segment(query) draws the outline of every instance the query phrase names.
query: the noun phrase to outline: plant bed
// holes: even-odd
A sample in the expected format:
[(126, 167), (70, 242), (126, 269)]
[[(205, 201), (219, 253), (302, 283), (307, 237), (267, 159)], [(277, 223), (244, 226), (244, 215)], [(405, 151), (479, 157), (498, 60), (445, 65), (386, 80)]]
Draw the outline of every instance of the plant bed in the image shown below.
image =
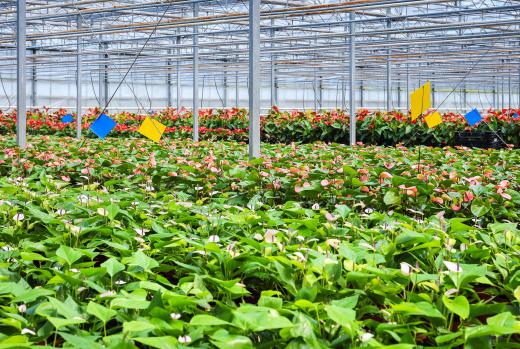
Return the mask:
[(392, 345), (396, 348), (437, 347), (514, 347), (520, 340), (520, 286), (518, 281), (520, 238), (520, 151), (421, 147), (421, 169), (417, 170), (418, 148), (348, 147), (336, 144), (264, 145), (264, 158), (247, 162), (247, 145), (234, 142), (204, 142), (170, 141), (157, 144), (139, 139), (110, 138), (105, 141), (50, 137), (29, 137), (26, 151), (16, 149), (13, 139), (0, 136), (4, 149), (0, 156), (0, 348), (59, 347), (126, 348), (302, 348), (350, 348)]

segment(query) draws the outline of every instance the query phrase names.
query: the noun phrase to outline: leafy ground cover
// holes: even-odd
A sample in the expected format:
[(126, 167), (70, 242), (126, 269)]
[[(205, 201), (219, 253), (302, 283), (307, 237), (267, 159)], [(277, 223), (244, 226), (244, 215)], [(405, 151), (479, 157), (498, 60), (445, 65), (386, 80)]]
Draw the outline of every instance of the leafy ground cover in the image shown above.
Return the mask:
[(22, 348), (32, 346), (92, 348), (347, 348), (352, 347), (429, 348), (517, 348), (520, 342), (520, 267), (518, 222), (520, 213), (520, 151), (421, 148), (421, 163), (416, 148), (350, 147), (334, 144), (264, 145), (265, 159), (246, 162), (246, 145), (236, 142), (200, 142), (170, 141), (157, 144), (137, 139), (87, 140), (81, 143), (69, 138), (30, 137), (28, 149), (20, 153), (12, 138), (0, 137), (4, 149), (0, 154), (0, 348)]
[[(443, 123), (433, 129), (429, 129), (423, 120), (411, 121), (408, 115), (398, 112), (371, 112), (361, 109), (357, 114), (357, 139), (366, 144), (394, 146), (400, 142), (408, 146), (420, 144), (435, 146), (455, 145), (456, 133), (460, 131), (488, 131), (492, 130), (501, 134), (505, 142), (520, 147), (520, 118), (516, 117), (520, 111), (516, 109), (505, 109), (501, 110), (489, 110), (483, 115), (485, 119), (474, 127), (470, 127), (462, 114), (447, 113), (443, 115)], [(317, 141), (347, 143), (349, 139), (349, 116), (341, 110), (321, 111), (317, 113), (313, 111), (281, 111), (274, 106), (261, 120), (263, 142), (276, 143), (284, 143), (299, 142), (308, 143)], [(201, 138), (207, 140), (226, 140), (247, 141), (248, 127), (247, 109), (204, 109), (199, 112)], [(68, 112), (61, 110), (51, 112), (47, 109), (33, 111), (29, 113), (28, 127), (32, 135), (75, 136), (75, 123), (63, 124), (60, 118)], [(167, 125), (166, 136), (177, 139), (181, 138), (188, 139), (192, 137), (192, 112), (184, 108), (180, 110), (168, 109), (153, 113), (152, 117)], [(139, 137), (137, 129), (144, 119), (145, 115), (124, 112), (110, 115), (118, 121), (117, 127), (111, 132), (111, 136), (120, 137)], [(0, 113), (0, 134), (15, 133), (16, 112)], [(95, 137), (88, 129), (93, 120), (99, 115), (99, 110), (93, 109), (84, 116), (83, 127), (87, 136)]]

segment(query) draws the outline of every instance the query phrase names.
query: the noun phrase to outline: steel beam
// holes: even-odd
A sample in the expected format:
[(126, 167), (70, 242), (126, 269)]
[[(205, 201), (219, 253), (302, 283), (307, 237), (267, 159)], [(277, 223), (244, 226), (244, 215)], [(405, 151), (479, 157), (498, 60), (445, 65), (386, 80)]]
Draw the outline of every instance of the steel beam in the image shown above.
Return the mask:
[[(387, 92), (386, 103), (386, 110), (389, 111), (392, 109), (392, 95), (391, 76), (392, 72), (391, 71), (391, 58), (392, 52), (391, 48), (388, 48), (387, 52), (386, 67), (386, 88)], [(388, 18), (387, 21), (386, 25), (389, 31), (391, 28), (391, 22)], [(390, 17), (391, 13), (391, 8), (387, 8), (387, 17)], [(387, 36), (387, 40), (390, 41), (391, 37), (390, 33)]]
[(357, 120), (356, 115), (355, 94), (356, 76), (355, 41), (355, 15), (352, 11), (350, 14), (350, 59), (349, 94), (349, 102), (350, 124), (350, 145), (352, 146), (356, 144), (356, 124)]
[[(77, 39), (76, 71), (76, 138), (80, 140), (82, 133), (82, 42), (83, 38), (79, 37)], [(82, 26), (81, 16), (77, 15), (77, 27), (79, 31)]]
[(249, 159), (257, 158), (261, 156), (260, 141), (260, 96), (261, 81), (260, 58), (260, 0), (249, 0), (249, 82), (248, 86), (249, 98)]
[(26, 100), (26, 0), (17, 0), (17, 19), (16, 26), (17, 30), (16, 34), (17, 62), (17, 119), (16, 117), (17, 145), (21, 148), (26, 148), (26, 115), (27, 111)]
[[(195, 142), (199, 142), (199, 76), (199, 49), (198, 26), (194, 26), (193, 29), (193, 104), (192, 108), (193, 112), (193, 138)], [(194, 1), (193, 6), (193, 16), (198, 18), (199, 8), (199, 3)]]
[[(182, 98), (181, 85), (180, 64), (180, 57), (181, 49), (177, 47), (176, 68), (176, 104), (177, 110), (180, 110), (182, 106)], [(181, 42), (181, 37), (177, 35), (176, 42), (177, 46), (180, 46)]]

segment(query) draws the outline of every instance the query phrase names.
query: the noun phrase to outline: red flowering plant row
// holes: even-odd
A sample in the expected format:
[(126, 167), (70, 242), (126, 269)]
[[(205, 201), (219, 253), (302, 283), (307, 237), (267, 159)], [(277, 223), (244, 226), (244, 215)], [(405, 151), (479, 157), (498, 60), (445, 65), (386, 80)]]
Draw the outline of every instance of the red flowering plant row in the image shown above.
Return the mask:
[[(434, 146), (455, 145), (456, 133), (462, 131), (493, 131), (499, 133), (506, 143), (520, 146), (520, 118), (513, 117), (520, 109), (488, 110), (483, 116), (483, 120), (474, 127), (470, 127), (462, 114), (450, 112), (442, 115), (443, 123), (430, 130), (423, 119), (412, 121), (408, 115), (398, 111), (382, 112), (371, 112), (364, 109), (357, 112), (357, 139), (365, 144), (392, 145), (400, 143), (407, 145), (424, 144)], [(342, 110), (320, 111), (282, 111), (275, 105), (261, 120), (263, 141), (273, 143), (289, 143), (295, 141), (305, 143), (317, 141), (348, 143), (349, 135), (349, 115)], [(202, 139), (211, 140), (227, 140), (246, 141), (248, 130), (248, 114), (246, 109), (233, 108), (231, 109), (203, 109), (199, 111), (200, 133)], [(28, 128), (31, 134), (70, 136), (75, 134), (75, 123), (64, 124), (60, 118), (68, 112), (63, 109), (52, 112), (48, 108), (30, 111), (28, 115)], [(166, 125), (166, 135), (173, 138), (189, 138), (192, 134), (192, 112), (185, 108), (180, 109), (168, 108), (148, 115)], [(139, 126), (147, 115), (137, 113), (121, 112), (109, 115), (119, 123), (110, 136), (134, 137)], [(16, 111), (8, 113), (0, 113), (0, 134), (12, 133), (15, 129)], [(96, 108), (83, 115), (83, 129), (87, 130), (92, 122), (99, 114), (100, 110)]]

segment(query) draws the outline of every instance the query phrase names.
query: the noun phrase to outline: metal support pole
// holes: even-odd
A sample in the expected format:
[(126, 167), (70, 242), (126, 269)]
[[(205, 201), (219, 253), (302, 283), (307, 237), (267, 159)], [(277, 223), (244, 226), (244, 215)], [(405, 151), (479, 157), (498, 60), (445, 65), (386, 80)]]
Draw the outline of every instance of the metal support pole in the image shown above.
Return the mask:
[(512, 95), (511, 86), (511, 74), (509, 71), (508, 82), (508, 109), (510, 109), (512, 105), (511, 100)]
[(355, 93), (356, 78), (355, 77), (356, 72), (355, 53), (355, 24), (354, 22), (355, 16), (354, 12), (350, 12), (350, 59), (349, 94), (349, 102), (350, 124), (350, 145), (356, 145), (356, 124), (357, 120), (356, 116)]
[[(410, 109), (410, 79), (409, 68), (409, 64), (407, 61), (406, 66), (406, 110), (406, 115), (407, 115)], [(409, 48), (408, 47), (407, 52), (409, 52)]]
[[(271, 107), (275, 105), (276, 105), (275, 97), (276, 93), (275, 89), (275, 76), (276, 74), (274, 60), (275, 59), (273, 54), (271, 54), (270, 57), (270, 101)], [(270, 31), (271, 41), (270, 46), (273, 50), (274, 46), (273, 39), (274, 39), (275, 33), (274, 29), (271, 29)], [(271, 26), (274, 26), (274, 21), (272, 18), (271, 22)]]
[(260, 157), (260, 92), (261, 82), (260, 59), (260, 0), (250, 0), (249, 3), (249, 92), (249, 159)]
[(16, 35), (17, 42), (17, 116), (16, 121), (17, 143), (20, 148), (26, 148), (26, 73), (26, 0), (17, 0), (17, 37)]
[[(166, 80), (167, 86), (167, 108), (171, 108), (173, 103), (172, 90), (172, 76), (171, 71), (172, 63), (171, 58), (168, 58), (167, 61), (167, 82)], [(173, 52), (173, 50), (171, 49), (167, 51), (170, 56), (171, 56)]]
[[(194, 26), (193, 41), (193, 109), (193, 137), (195, 142), (199, 142), (199, 85), (198, 87), (199, 79), (199, 58), (198, 35), (198, 26)], [(193, 5), (193, 16), (198, 18), (199, 12), (199, 3), (195, 2)]]
[(226, 64), (224, 67), (223, 86), (223, 92), (224, 96), (223, 101), (223, 108), (225, 108), (229, 107), (229, 100), (228, 81), (228, 67)]
[[(180, 68), (180, 48), (177, 48), (176, 67), (176, 104), (177, 110), (180, 110), (182, 105), (181, 81)], [(177, 35), (176, 41), (176, 45), (180, 47), (181, 41), (181, 37)]]
[[(386, 107), (387, 111), (390, 111), (392, 107), (392, 97), (391, 74), (391, 56), (392, 52), (391, 48), (388, 48), (387, 52), (386, 73), (386, 91), (387, 89)], [(391, 21), (387, 19), (387, 27), (390, 31), (391, 27)], [(389, 17), (391, 13), (391, 7), (387, 8), (387, 17)], [(391, 38), (390, 34), (388, 34), (387, 37), (387, 41), (389, 42)]]
[(497, 104), (498, 106), (497, 95), (497, 79), (495, 76), (493, 89), (492, 93), (493, 99), (493, 107), (494, 109), (498, 109)]
[[(78, 36), (77, 41), (77, 48), (76, 65), (77, 69), (76, 76), (76, 137), (80, 140), (82, 133), (82, 56), (82, 38)], [(82, 25), (81, 17), (79, 14), (77, 17), (77, 29), (81, 31)]]
[[(109, 70), (109, 57), (108, 53), (106, 53), (105, 56), (104, 75), (103, 79), (104, 97), (104, 105), (107, 106), (109, 98), (109, 78), (108, 74)], [(104, 42), (104, 51), (108, 52), (108, 42)]]
[[(31, 108), (35, 108), (37, 104), (37, 75), (36, 54), (37, 50), (34, 48), (30, 51), (32, 51), (32, 55), (33, 59), (32, 59), (31, 80)], [(33, 40), (32, 45), (33, 45), (37, 44)]]
[[(319, 105), (319, 109), (322, 110), (323, 108), (323, 78), (320, 74), (318, 78), (319, 79), (318, 88)], [(319, 71), (322, 69), (318, 68)]]
[(501, 80), (501, 108), (502, 110), (505, 106), (505, 91), (504, 82), (504, 78), (502, 75)]

